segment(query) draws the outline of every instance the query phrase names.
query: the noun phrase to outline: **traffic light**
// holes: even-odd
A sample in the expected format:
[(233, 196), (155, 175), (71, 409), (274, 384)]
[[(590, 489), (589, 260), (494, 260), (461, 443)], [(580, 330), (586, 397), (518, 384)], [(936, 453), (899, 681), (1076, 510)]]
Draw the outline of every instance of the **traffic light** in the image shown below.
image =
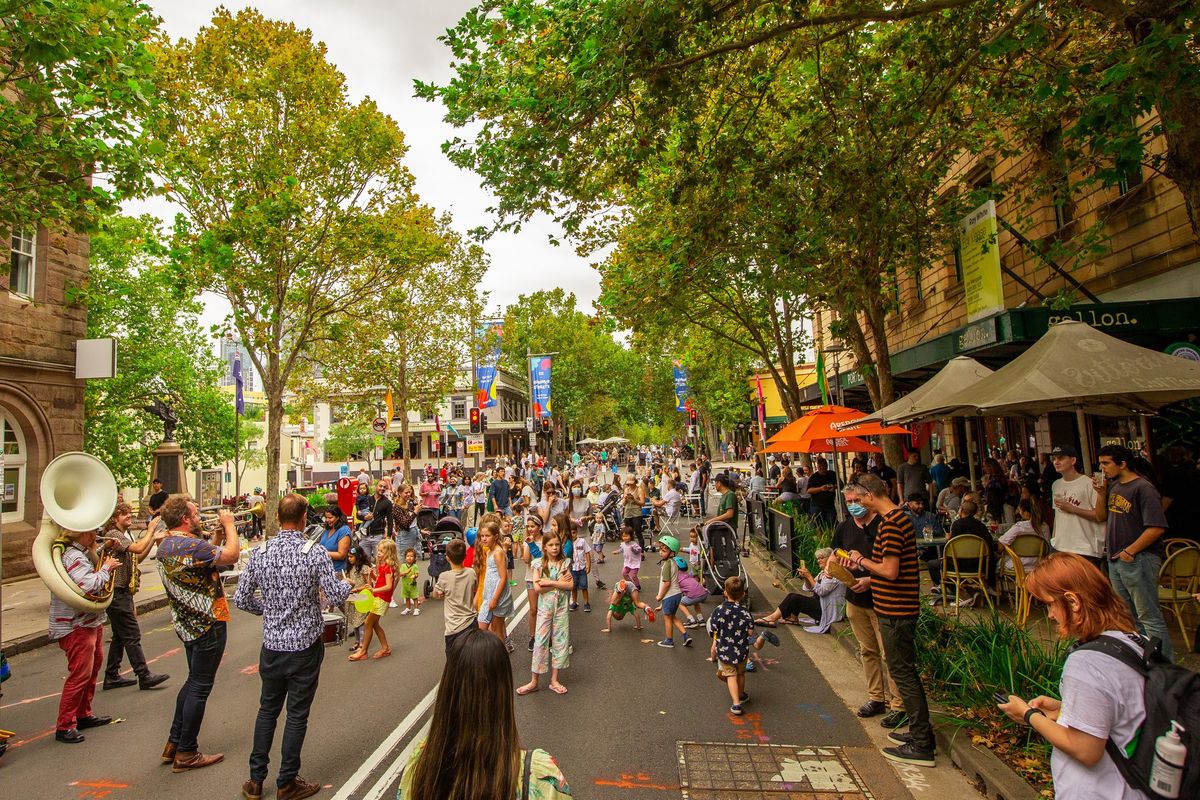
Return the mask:
[(478, 407), (471, 407), (469, 413), (469, 429), (471, 434), (478, 434), (482, 432), (481, 421), (482, 421), (481, 412)]
[(540, 420), (542, 432), (548, 434), (551, 432), (551, 418), (547, 416), (543, 416)]
[(688, 408), (689, 419), (689, 423), (693, 425), (697, 424), (697, 411), (693, 408)]

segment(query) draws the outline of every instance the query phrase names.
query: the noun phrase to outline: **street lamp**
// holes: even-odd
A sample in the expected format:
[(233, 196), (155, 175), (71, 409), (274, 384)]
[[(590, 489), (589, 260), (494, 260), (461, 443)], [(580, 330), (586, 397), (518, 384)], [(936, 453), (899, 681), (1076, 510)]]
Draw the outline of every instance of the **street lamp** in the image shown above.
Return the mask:
[(836, 400), (838, 405), (844, 405), (844, 400), (840, 383), (840, 354), (849, 350), (843, 343), (834, 340), (821, 350), (822, 354), (834, 355), (835, 381), (835, 388)]

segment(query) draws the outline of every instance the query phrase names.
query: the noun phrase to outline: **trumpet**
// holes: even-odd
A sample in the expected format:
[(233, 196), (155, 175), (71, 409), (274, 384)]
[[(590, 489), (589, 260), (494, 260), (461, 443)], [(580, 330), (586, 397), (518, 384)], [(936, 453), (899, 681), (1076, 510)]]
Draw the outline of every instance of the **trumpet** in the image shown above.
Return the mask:
[[(240, 519), (246, 519), (253, 516), (261, 518), (265, 513), (265, 509), (263, 503), (257, 503), (254, 507), (232, 512), (233, 518), (235, 522)], [(206, 528), (212, 528), (219, 524), (219, 512), (215, 511), (200, 512), (201, 525)]]

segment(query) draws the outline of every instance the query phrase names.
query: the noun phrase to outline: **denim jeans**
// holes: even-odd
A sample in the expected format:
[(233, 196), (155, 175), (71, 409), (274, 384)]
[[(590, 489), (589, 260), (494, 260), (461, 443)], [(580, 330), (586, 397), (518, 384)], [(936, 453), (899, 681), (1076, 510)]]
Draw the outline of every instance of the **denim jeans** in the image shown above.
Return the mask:
[(917, 746), (930, 751), (937, 750), (930, 719), (927, 701), (915, 657), (915, 642), (917, 617), (890, 617), (877, 614), (885, 656), (890, 674), (904, 703), (904, 707), (909, 719), (909, 733)]
[(249, 762), (251, 779), (263, 783), (268, 773), (269, 758), (279, 714), (287, 702), (286, 720), (281, 747), (281, 763), (276, 784), (281, 787), (295, 779), (301, 766), (301, 751), (306, 733), (309, 713), (317, 689), (324, 652), (323, 642), (319, 637), (305, 650), (294, 652), (271, 651), (263, 647), (260, 653), (259, 673), (262, 684), (259, 708), (254, 730), (253, 747)]
[(1142, 552), (1137, 554), (1131, 563), (1119, 559), (1110, 561), (1108, 567), (1110, 580), (1117, 594), (1123, 598), (1129, 607), (1141, 634), (1148, 637), (1156, 637), (1162, 641), (1162, 652), (1169, 659), (1174, 659), (1173, 646), (1169, 632), (1158, 603), (1158, 575), (1162, 560), (1157, 554)]
[(215, 681), (215, 676), (226, 646), (227, 634), (226, 622), (214, 622), (210, 630), (193, 641), (184, 643), (186, 659), (188, 666), (188, 676), (177, 696), (175, 712), (169, 735), (169, 741), (177, 744), (178, 751), (188, 753), (198, 751), (197, 738), (203, 720), (207, 700)]

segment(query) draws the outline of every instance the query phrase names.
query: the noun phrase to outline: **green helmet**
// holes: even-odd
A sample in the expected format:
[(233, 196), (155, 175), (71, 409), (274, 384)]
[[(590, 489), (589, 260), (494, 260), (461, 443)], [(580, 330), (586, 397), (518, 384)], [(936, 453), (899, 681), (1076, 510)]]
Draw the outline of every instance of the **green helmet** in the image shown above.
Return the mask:
[(672, 553), (679, 553), (679, 542), (677, 538), (669, 535), (666, 535), (659, 538), (658, 543), (665, 545), (669, 548)]

